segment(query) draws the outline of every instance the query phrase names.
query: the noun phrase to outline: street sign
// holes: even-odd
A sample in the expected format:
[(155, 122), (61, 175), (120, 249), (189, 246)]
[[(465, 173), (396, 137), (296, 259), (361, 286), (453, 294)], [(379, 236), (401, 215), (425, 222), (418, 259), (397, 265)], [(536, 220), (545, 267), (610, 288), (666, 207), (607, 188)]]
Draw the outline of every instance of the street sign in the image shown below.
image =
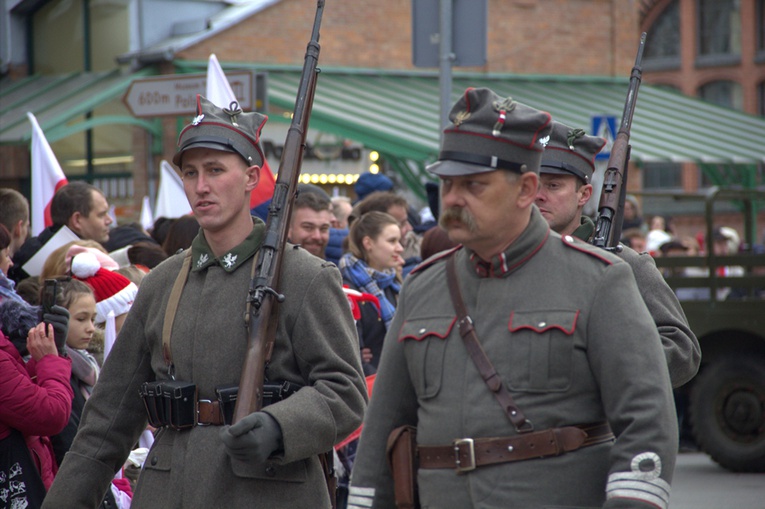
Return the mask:
[[(196, 94), (204, 95), (206, 90), (206, 74), (175, 74), (133, 80), (131, 84), (123, 97), (123, 101), (134, 117), (180, 116), (193, 115), (196, 111)], [(255, 96), (253, 74), (249, 71), (237, 71), (225, 73), (243, 111), (252, 111)]]
[(617, 121), (616, 116), (610, 115), (593, 115), (591, 118), (591, 135), (601, 137), (606, 139), (606, 144), (600, 152), (596, 155), (596, 159), (599, 160), (608, 159), (610, 156), (612, 146), (617, 136)]

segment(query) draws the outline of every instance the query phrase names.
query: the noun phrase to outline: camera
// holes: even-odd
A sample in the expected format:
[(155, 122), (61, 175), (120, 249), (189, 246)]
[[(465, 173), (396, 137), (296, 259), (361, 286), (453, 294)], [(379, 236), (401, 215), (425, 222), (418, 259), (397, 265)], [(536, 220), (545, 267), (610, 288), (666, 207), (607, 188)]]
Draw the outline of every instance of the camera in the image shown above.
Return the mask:
[(41, 299), (42, 311), (43, 315), (51, 312), (52, 307), (56, 305), (59, 289), (57, 280), (53, 279), (46, 279), (44, 282)]

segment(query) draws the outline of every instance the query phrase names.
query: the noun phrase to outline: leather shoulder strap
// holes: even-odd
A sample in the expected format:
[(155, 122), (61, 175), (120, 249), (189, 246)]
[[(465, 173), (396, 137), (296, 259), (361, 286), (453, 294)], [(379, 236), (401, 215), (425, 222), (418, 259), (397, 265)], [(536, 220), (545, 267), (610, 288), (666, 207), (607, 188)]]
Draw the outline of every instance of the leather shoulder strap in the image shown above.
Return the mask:
[(460, 290), (456, 270), (455, 256), (450, 256), (447, 261), (447, 280), (451, 298), (456, 312), (459, 331), (467, 350), (486, 384), (501, 406), (509, 419), (519, 433), (523, 433), (533, 431), (533, 426), (516, 405), (510, 394), (507, 390), (501, 378), (483, 349), (473, 327), (473, 322), (469, 315)]
[(179, 304), (182, 291), (187, 280), (191, 264), (191, 249), (189, 248), (184, 255), (183, 262), (180, 270), (172, 288), (168, 301), (162, 329), (163, 357), (172, 377), (172, 355), (170, 345), (170, 339), (173, 325)]

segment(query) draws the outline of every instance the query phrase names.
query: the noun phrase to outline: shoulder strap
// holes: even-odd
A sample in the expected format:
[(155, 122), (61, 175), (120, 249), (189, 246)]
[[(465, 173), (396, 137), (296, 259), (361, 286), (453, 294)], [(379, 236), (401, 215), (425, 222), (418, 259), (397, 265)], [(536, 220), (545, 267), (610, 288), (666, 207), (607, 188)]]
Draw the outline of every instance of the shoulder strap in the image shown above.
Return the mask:
[[(163, 324), (162, 334), (163, 352), (163, 357), (168, 368), (168, 372), (172, 377), (173, 373), (172, 353), (170, 346), (171, 334), (181, 295), (190, 271), (192, 250), (190, 248), (185, 251), (182, 266), (174, 283), (169, 297)], [(244, 318), (246, 326), (249, 327), (249, 317), (251, 305), (250, 299), (248, 299)], [(251, 280), (255, 272), (257, 257), (254, 256), (251, 272)]]
[(455, 256), (450, 256), (447, 261), (447, 279), (450, 295), (456, 312), (459, 331), (467, 350), (486, 384), (501, 406), (509, 419), (519, 433), (523, 433), (533, 431), (533, 426), (516, 405), (510, 394), (507, 390), (501, 378), (483, 349), (473, 327), (473, 321), (469, 316), (459, 287), (456, 269)]
[(172, 376), (173, 367), (170, 340), (172, 329), (180, 300), (181, 294), (187, 280), (191, 264), (191, 248), (189, 248), (184, 255), (183, 262), (181, 268), (173, 286), (168, 300), (162, 332), (163, 356), (170, 375)]

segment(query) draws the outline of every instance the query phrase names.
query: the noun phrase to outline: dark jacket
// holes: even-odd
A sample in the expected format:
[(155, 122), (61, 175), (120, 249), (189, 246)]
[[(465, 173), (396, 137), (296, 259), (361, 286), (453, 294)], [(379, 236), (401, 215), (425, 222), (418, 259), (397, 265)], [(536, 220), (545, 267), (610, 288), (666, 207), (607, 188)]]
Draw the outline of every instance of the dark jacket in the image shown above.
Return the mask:
[(325, 259), (337, 265), (341, 256), (344, 254), (343, 243), (349, 232), (349, 229), (344, 229), (330, 228), (330, 234), (328, 243), (325, 252)]
[(8, 277), (17, 283), (24, 279), (28, 278), (30, 275), (23, 270), (22, 266), (28, 261), (45, 245), (62, 226), (52, 226), (46, 228), (36, 237), (30, 237), (13, 256), (13, 266), (9, 269)]

